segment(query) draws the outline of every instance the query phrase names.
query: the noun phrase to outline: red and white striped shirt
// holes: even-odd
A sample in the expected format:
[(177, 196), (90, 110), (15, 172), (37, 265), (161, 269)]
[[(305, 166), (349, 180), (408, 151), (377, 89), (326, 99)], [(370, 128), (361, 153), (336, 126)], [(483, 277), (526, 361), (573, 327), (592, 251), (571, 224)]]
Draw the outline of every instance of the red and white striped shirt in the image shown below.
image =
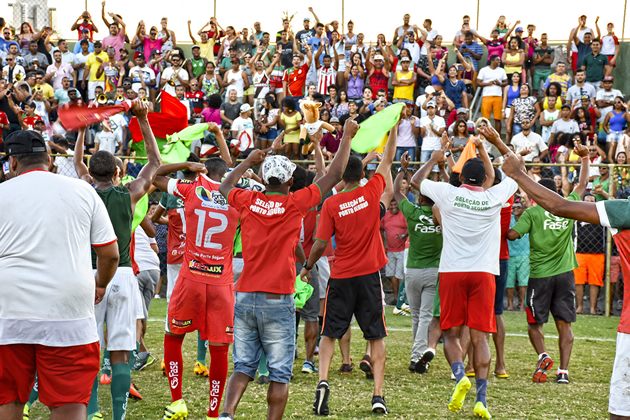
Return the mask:
[(325, 68), (327, 67), (322, 67), (317, 71), (318, 79), (317, 88), (317, 92), (323, 95), (328, 95), (328, 87), (335, 84), (337, 72), (333, 67)]

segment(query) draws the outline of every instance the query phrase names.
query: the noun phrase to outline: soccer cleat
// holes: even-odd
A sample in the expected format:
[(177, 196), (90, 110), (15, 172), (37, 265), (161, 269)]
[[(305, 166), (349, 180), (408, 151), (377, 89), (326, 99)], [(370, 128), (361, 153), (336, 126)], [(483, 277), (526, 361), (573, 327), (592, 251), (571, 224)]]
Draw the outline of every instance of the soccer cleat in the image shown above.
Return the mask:
[(101, 383), (99, 384), (106, 385), (111, 384), (111, 376), (104, 373), (103, 373), (100, 378), (99, 382)]
[(163, 420), (173, 420), (186, 419), (188, 415), (188, 411), (185, 403), (183, 399), (181, 399), (174, 402), (168, 406), (164, 409), (164, 413)]
[(492, 417), (485, 406), (484, 405), (481, 401), (479, 401), (475, 404), (474, 409), (474, 413), (475, 417), (479, 417), (485, 419), (491, 419)]
[(353, 366), (352, 359), (350, 364), (342, 364), (340, 368), (340, 372), (343, 374), (352, 374), (353, 370)]
[(28, 403), (26, 404), (25, 405), (23, 411), (23, 420), (29, 420), (30, 416), (29, 414), (30, 412), (30, 407)]
[(408, 368), (410, 372), (415, 372), (415, 370), (416, 362), (411, 361), (411, 362)]
[(135, 400), (141, 400), (143, 399), (133, 382), (132, 382), (130, 387), (129, 394), (129, 398), (131, 398)]
[(148, 354), (146, 358), (142, 359), (143, 358), (138, 357), (135, 362), (133, 368), (134, 371), (140, 371), (150, 366), (156, 362), (157, 360), (150, 354)]
[(556, 376), (556, 383), (561, 384), (569, 384), (569, 377), (568, 373), (557, 373)]
[(540, 383), (545, 383), (547, 380), (547, 372), (551, 369), (553, 365), (553, 361), (548, 354), (544, 353), (539, 360), (537, 364), (536, 370), (533, 376), (533, 382)]
[(315, 355), (319, 355), (319, 346), (316, 346), (314, 352)]
[(408, 304), (404, 303), (403, 304), (401, 307), (401, 310), (409, 314), (410, 314), (410, 306)]
[(372, 401), (372, 412), (378, 414), (388, 414), (388, 410), (384, 399), (382, 396), (373, 396)]
[(161, 363), (161, 367), (162, 373), (163, 376), (167, 376), (166, 369), (166, 367), (164, 359), (163, 359)]
[(196, 362), (194, 368), (194, 374), (198, 376), (207, 377), (209, 376), (209, 373), (207, 367), (200, 362)]
[(402, 309), (394, 308), (393, 311), (393, 315), (398, 316), (410, 316), (410, 314), (403, 310)]
[(435, 355), (435, 351), (432, 349), (426, 349), (421, 358), (415, 365), (415, 372), (422, 374), (426, 373), (430, 362), (432, 361)]
[[(226, 419), (233, 420), (233, 418), (230, 414), (226, 413), (222, 413), (219, 417), (219, 419)], [(206, 419), (210, 420), (211, 418), (209, 417)]]
[(470, 380), (467, 377), (463, 377), (457, 384), (454, 390), (451, 398), (448, 405), (449, 410), (453, 412), (458, 412), (462, 408), (467, 392), (470, 390), (471, 386)]
[(87, 416), (88, 420), (103, 420), (103, 415), (99, 412), (97, 412)]
[(360, 363), (360, 369), (364, 372), (366, 373), (366, 379), (374, 379), (372, 368), (371, 360), (370, 356), (366, 354), (362, 359)]
[(324, 380), (321, 380), (316, 389), (314, 405), (313, 406), (313, 414), (318, 415), (325, 416), (329, 414), (328, 401), (330, 391), (328, 382)]
[(269, 384), (270, 383), (270, 379), (269, 379), (268, 375), (259, 375), (257, 383), (263, 385)]
[(318, 370), (314, 362), (310, 361), (304, 361), (301, 372), (305, 374), (309, 374), (311, 373), (318, 372)]

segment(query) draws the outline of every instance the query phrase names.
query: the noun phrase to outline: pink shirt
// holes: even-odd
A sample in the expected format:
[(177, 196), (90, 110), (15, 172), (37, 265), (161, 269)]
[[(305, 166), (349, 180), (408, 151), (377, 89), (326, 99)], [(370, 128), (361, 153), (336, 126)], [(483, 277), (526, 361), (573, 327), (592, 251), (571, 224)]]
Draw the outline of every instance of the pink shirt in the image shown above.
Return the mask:
[(407, 223), (405, 217), (401, 211), (394, 215), (388, 210), (381, 221), (381, 230), (385, 230), (385, 237), (387, 240), (386, 252), (399, 252), (404, 251), (406, 239), (400, 239), (395, 236), (398, 235), (403, 235), (407, 233)]
[(124, 44), (125, 42), (124, 37), (120, 32), (115, 36), (109, 36), (105, 37), (102, 41), (103, 51), (107, 51), (108, 46), (113, 46), (115, 50), (115, 59), (118, 60), (120, 59), (120, 49), (124, 48)]
[(161, 51), (162, 46), (164, 43), (164, 39), (162, 38), (157, 38), (155, 41), (151, 40), (147, 35), (144, 39), (144, 53), (146, 61), (149, 62), (152, 50), (157, 50)]
[(219, 125), (220, 126), (222, 122), (220, 116), (220, 111), (221, 110), (208, 107), (208, 108), (203, 109), (201, 113), (202, 117), (203, 117), (205, 122), (213, 122)]

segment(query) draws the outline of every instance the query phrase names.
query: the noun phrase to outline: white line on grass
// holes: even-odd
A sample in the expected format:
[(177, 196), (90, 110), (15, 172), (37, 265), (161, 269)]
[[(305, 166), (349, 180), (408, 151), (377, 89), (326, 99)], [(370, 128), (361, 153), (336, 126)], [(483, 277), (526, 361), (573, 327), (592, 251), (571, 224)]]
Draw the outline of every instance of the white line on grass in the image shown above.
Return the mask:
[[(578, 339), (603, 342), (616, 342), (616, 339), (608, 338), (581, 337), (576, 336), (573, 338)], [(411, 332), (411, 329), (401, 328), (387, 328), (388, 331), (407, 332)], [(506, 336), (515, 337), (523, 337), (527, 338), (529, 336), (526, 334), (522, 334), (506, 333)], [(164, 319), (149, 318), (148, 321), (151, 322), (164, 322)], [(545, 338), (558, 339), (558, 336), (546, 335)], [(360, 330), (360, 327), (352, 327), (353, 330)], [(301, 323), (300, 328), (303, 328), (303, 325)]]

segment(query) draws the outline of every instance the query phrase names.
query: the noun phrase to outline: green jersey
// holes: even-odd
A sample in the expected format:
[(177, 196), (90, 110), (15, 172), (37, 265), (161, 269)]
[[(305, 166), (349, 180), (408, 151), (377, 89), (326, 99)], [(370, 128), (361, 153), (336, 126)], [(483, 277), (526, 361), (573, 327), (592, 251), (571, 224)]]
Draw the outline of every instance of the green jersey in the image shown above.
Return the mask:
[[(131, 267), (130, 248), (132, 229), (132, 222), (133, 218), (130, 193), (127, 188), (114, 186), (104, 190), (95, 190), (103, 201), (107, 210), (117, 238), (117, 243), (120, 256), (118, 267)], [(92, 249), (92, 258), (93, 268), (96, 269), (96, 253)]]
[(418, 206), (412, 203), (407, 198), (399, 202), (399, 207), (406, 219), (410, 242), (407, 263), (408, 268), (420, 268), (439, 267), (440, 259), (443, 243), (442, 231), (440, 226), (435, 226), (433, 222), (432, 207), (426, 206)]
[(193, 77), (197, 77), (205, 73), (205, 66), (203, 57), (199, 57), (201, 58), (197, 60), (191, 57), (190, 60), (192, 69)]
[[(610, 194), (612, 193), (611, 189), (610, 188), (610, 177), (602, 182), (601, 177), (598, 177), (594, 180), (592, 185), (593, 189), (598, 185), (602, 185), (604, 191)], [(595, 197), (597, 201), (601, 201), (605, 199), (604, 195), (596, 194), (595, 195), (594, 191), (591, 191)]]
[[(572, 234), (574, 226), (574, 220), (555, 216), (540, 206), (534, 206), (526, 210), (522, 215), (519, 220), (512, 228), (522, 237), (529, 232), (530, 250), (530, 278), (536, 278), (550, 277), (570, 271), (578, 267), (574, 249)], [(577, 193), (573, 192), (566, 198), (571, 201), (580, 201), (580, 197)]]

